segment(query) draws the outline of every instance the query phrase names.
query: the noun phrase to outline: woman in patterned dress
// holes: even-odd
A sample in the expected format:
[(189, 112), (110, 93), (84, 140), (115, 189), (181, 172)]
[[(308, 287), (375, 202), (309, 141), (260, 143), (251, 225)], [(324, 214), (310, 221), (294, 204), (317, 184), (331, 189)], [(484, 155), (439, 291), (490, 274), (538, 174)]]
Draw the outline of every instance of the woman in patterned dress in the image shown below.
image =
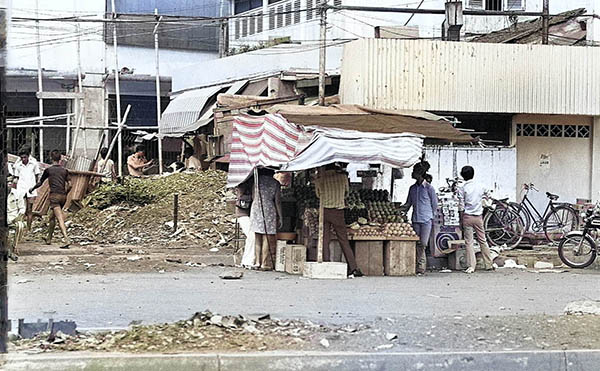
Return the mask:
[(270, 169), (262, 168), (258, 170), (258, 182), (253, 188), (253, 200), (250, 215), (251, 229), (255, 234), (255, 243), (256, 265), (259, 265), (261, 270), (273, 270), (277, 243), (276, 234), (278, 226), (281, 227), (282, 221), (280, 183), (273, 178), (275, 172)]

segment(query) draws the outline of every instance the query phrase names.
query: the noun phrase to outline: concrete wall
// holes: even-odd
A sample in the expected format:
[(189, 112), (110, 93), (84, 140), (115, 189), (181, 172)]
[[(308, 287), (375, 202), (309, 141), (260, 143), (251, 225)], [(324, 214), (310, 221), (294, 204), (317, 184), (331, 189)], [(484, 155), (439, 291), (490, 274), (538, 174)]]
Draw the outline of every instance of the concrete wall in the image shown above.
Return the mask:
[[(529, 197), (541, 213), (546, 206), (547, 202), (545, 191), (560, 195), (559, 201), (575, 202), (577, 198), (592, 198), (592, 141), (594, 129), (589, 138), (547, 137), (517, 135), (516, 139), (517, 151), (517, 184), (533, 183), (541, 192), (530, 192)], [(516, 115), (513, 119), (513, 124), (543, 124), (570, 125), (584, 125), (592, 128), (594, 123), (591, 117), (581, 116), (534, 115)]]
[[(493, 191), (492, 196), (496, 198), (503, 198), (507, 197), (512, 200), (516, 200), (516, 150), (512, 148), (480, 148), (458, 147), (428, 147), (425, 151), (427, 161), (432, 165), (429, 172), (433, 178), (433, 186), (437, 189), (447, 185), (446, 179), (459, 176), (460, 170), (464, 165), (472, 165), (475, 170), (475, 179), (488, 189)], [(405, 202), (409, 187), (415, 182), (410, 178), (411, 169), (404, 169), (404, 178), (395, 180), (394, 201)]]

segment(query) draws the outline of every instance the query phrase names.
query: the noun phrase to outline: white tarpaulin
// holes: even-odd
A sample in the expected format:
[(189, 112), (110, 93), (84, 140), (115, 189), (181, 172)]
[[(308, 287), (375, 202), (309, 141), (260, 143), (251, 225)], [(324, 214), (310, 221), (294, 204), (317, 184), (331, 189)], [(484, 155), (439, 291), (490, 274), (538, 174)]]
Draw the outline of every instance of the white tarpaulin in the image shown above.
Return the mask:
[(422, 154), (423, 136), (412, 134), (392, 134), (370, 133), (349, 130), (306, 127), (308, 131), (315, 129), (311, 142), (281, 169), (287, 171), (298, 171), (322, 166), (333, 162), (375, 164), (388, 165), (397, 168), (407, 168), (418, 162)]

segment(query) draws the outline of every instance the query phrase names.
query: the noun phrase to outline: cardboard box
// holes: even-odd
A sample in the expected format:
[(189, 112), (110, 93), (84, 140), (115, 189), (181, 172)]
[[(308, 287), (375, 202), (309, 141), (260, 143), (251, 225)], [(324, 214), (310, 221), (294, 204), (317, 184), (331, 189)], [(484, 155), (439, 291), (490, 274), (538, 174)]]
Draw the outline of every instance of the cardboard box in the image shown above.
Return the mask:
[(285, 246), (285, 272), (292, 274), (302, 274), (304, 269), (304, 265), (306, 261), (306, 248), (304, 245), (294, 244), (290, 244)]
[(279, 240), (277, 243), (276, 257), (275, 266), (275, 270), (279, 272), (284, 272), (285, 270), (285, 263), (286, 251), (287, 243), (288, 242)]
[(384, 252), (383, 256), (384, 262), (384, 274), (390, 276), (410, 276), (416, 274), (416, 241), (386, 241), (384, 245)]
[(355, 241), (355, 254), (357, 266), (365, 276), (384, 276), (383, 251), (384, 241)]

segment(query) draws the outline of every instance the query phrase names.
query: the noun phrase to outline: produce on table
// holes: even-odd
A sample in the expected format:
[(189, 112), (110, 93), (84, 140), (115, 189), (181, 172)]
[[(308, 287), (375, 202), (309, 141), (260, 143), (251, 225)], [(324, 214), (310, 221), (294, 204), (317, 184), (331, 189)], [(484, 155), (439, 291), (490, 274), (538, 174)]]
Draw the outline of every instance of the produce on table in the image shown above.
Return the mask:
[(350, 227), (348, 233), (356, 238), (359, 237), (375, 237), (380, 238), (383, 240), (390, 237), (415, 237), (416, 235), (412, 227), (409, 223), (387, 223), (383, 225), (364, 225), (362, 226), (358, 223), (353, 223)]
[(384, 226), (384, 234), (388, 236), (414, 237), (416, 234), (412, 227), (410, 223), (386, 223)]

